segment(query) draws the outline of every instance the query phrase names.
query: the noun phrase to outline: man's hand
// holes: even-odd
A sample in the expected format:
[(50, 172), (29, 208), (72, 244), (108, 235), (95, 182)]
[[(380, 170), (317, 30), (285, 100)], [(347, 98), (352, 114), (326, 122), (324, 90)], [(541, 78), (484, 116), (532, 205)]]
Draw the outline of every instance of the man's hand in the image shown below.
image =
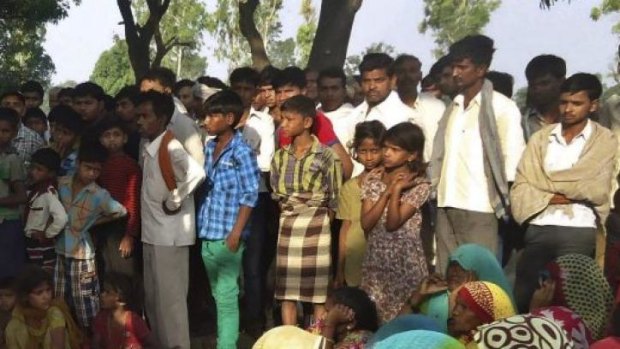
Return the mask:
[(565, 195), (561, 194), (554, 194), (554, 195), (549, 202), (550, 205), (564, 205), (573, 203), (573, 201), (567, 198)]
[(121, 255), (122, 258), (126, 258), (130, 257), (133, 251), (134, 247), (134, 238), (128, 235), (125, 235), (121, 241), (119, 247), (119, 251)]
[(235, 253), (238, 251), (240, 243), (240, 234), (234, 233), (230, 233), (226, 239), (226, 244), (228, 248), (231, 252)]

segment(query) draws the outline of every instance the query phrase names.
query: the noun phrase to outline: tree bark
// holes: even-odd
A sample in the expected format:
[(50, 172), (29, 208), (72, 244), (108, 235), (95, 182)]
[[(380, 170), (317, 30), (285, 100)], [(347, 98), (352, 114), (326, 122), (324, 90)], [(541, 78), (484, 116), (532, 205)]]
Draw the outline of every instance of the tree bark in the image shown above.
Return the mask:
[(254, 17), (254, 14), (259, 3), (259, 0), (241, 0), (239, 3), (239, 27), (242, 34), (248, 41), (250, 48), (253, 68), (259, 71), (271, 64), (266, 52), (264, 41), (257, 28)]
[(362, 0), (323, 0), (321, 6), (320, 16), (308, 64), (308, 67), (314, 70), (321, 70), (330, 67), (342, 67), (345, 63), (348, 46), (355, 16), (362, 4)]

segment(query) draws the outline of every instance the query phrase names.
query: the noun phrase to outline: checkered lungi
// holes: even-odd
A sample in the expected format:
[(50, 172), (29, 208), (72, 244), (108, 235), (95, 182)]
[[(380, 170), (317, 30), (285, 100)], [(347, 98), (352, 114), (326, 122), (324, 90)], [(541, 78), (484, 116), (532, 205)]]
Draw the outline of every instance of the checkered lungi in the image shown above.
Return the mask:
[(31, 238), (26, 238), (26, 249), (29, 263), (35, 264), (41, 267), (52, 275), (54, 275), (54, 270), (56, 263), (55, 241), (51, 239), (49, 241), (41, 242)]
[(95, 259), (75, 259), (59, 255), (57, 257), (54, 277), (55, 281), (55, 297), (63, 297), (76, 319), (79, 325), (83, 328), (89, 328), (93, 319), (99, 311), (99, 283), (96, 271)]
[(297, 202), (288, 202), (283, 205), (280, 220), (280, 229), (277, 246), (275, 298), (280, 300), (308, 302), (318, 304), (326, 303), (327, 291), (330, 273), (331, 258), (330, 254), (331, 234), (327, 207), (313, 207)]

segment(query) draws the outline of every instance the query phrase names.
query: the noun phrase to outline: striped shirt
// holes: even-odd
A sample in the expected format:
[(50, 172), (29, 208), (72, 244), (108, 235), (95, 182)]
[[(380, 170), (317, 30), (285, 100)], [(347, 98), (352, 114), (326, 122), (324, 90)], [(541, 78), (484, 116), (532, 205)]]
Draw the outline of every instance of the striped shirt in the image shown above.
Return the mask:
[[(214, 159), (214, 155), (217, 139), (212, 140), (207, 144), (205, 154), (205, 171), (207, 175), (206, 186), (206, 197), (201, 201), (199, 210), (198, 220), (199, 238), (207, 240), (224, 240), (231, 231), (237, 219), (240, 206), (255, 207), (258, 197), (260, 174), (255, 153), (243, 139), (241, 132), (235, 132), (234, 136), (221, 152), (218, 158)], [(242, 232), (242, 237), (247, 237), (250, 223), (247, 223)]]
[(125, 215), (126, 211), (124, 207), (110, 196), (109, 192), (103, 189), (93, 182), (82, 189), (77, 193), (72, 193), (73, 176), (60, 177), (58, 189), (61, 201), (68, 215), (68, 222), (65, 228), (59, 236), (56, 245), (56, 252), (60, 255), (71, 258), (78, 259), (93, 259), (95, 256), (95, 251), (91, 235), (89, 231), (98, 219), (113, 216), (120, 217)]
[(331, 149), (319, 143), (317, 137), (313, 136), (313, 144), (309, 150), (301, 159), (296, 159), (293, 145), (286, 146), (277, 151), (272, 162), (271, 173), (271, 185), (273, 189), (274, 200), (282, 201), (292, 199), (315, 207), (326, 206), (333, 210), (337, 208), (338, 195), (342, 180), (342, 168)]

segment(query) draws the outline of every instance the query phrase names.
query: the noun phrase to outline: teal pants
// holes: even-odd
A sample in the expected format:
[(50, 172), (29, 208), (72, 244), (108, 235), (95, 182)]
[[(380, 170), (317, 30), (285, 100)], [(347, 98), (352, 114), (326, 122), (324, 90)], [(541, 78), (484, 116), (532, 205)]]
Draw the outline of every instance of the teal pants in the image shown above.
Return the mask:
[(218, 240), (216, 241), (203, 241), (201, 254), (208, 276), (213, 296), (215, 300), (217, 311), (217, 349), (236, 349), (239, 332), (239, 308), (238, 301), (239, 287), (238, 283), (244, 247), (243, 243), (241, 243), (238, 251), (234, 253), (229, 250), (224, 240)]

